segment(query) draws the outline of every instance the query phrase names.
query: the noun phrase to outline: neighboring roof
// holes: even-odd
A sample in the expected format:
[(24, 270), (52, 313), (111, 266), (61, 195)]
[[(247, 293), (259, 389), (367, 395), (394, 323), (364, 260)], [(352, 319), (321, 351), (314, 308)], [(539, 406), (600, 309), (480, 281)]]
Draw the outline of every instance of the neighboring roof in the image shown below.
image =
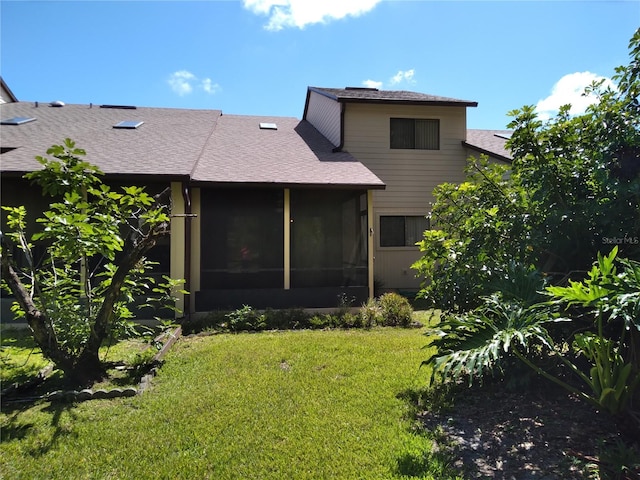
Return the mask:
[(506, 147), (506, 142), (513, 132), (509, 130), (491, 130), (467, 129), (467, 138), (463, 145), (476, 151), (499, 159), (508, 162), (512, 160), (511, 152)]
[[(20, 102), (0, 105), (0, 120), (15, 117), (29, 117), (37, 120), (21, 125), (0, 125), (0, 145), (2, 149), (15, 148), (2, 154), (0, 170), (4, 171), (25, 172), (42, 168), (33, 157), (43, 155), (52, 144), (61, 144), (66, 137), (75, 141), (77, 146), (87, 152), (85, 159), (108, 174), (188, 176), (205, 143), (214, 129), (221, 112), (217, 110), (197, 110), (154, 108), (102, 108), (96, 105), (66, 105), (62, 107), (53, 107), (46, 104)], [(122, 121), (143, 121), (142, 125), (135, 129), (117, 129), (112, 126)]]
[[(104, 108), (94, 105), (65, 105), (57, 108), (46, 104), (20, 102), (0, 104), (0, 120), (18, 117), (37, 119), (21, 125), (0, 125), (0, 171), (22, 173), (42, 168), (34, 156), (44, 156), (48, 148), (69, 138), (87, 152), (85, 160), (97, 166), (106, 174), (129, 176), (163, 176), (204, 183), (337, 186), (356, 186), (360, 188), (384, 188), (384, 183), (362, 164), (346, 152), (332, 153), (333, 145), (307, 122), (291, 118), (224, 115), (218, 110), (198, 110), (155, 108)], [(112, 128), (122, 121), (143, 123), (136, 128)], [(277, 130), (260, 129), (260, 122), (277, 124)]]
[(0, 103), (18, 102), (17, 98), (8, 86), (2, 77), (0, 77)]
[[(217, 124), (215, 134), (208, 143), (192, 175), (193, 182), (239, 183), (248, 184), (269, 184), (287, 186), (318, 185), (338, 187), (355, 186), (371, 188), (384, 188), (383, 182), (350, 154), (345, 152), (333, 152), (333, 145), (307, 121), (288, 117), (260, 117), (232, 115), (222, 115)], [(276, 124), (277, 129), (260, 129), (260, 123)]]
[(419, 105), (450, 106), (454, 106), (477, 107), (477, 102), (408, 91), (379, 90), (375, 88), (354, 87), (334, 88), (308, 87), (308, 90), (328, 97), (342, 103), (375, 103), (396, 104)]

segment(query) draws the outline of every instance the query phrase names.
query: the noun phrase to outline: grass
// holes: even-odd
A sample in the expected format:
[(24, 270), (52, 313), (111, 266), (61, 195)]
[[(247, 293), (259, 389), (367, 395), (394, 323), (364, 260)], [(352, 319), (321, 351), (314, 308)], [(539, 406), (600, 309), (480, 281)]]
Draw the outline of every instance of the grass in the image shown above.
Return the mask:
[(40, 370), (47, 366), (48, 362), (42, 356), (38, 348), (37, 349), (28, 329), (13, 330), (0, 331), (0, 383), (3, 389), (13, 383), (18, 383), (23, 382), (37, 375)]
[(452, 478), (446, 459), (431, 450), (431, 440), (414, 427), (414, 406), (407, 400), (423, 389), (426, 373), (418, 368), (426, 353), (422, 348), (427, 341), (420, 330), (382, 328), (370, 330), (293, 331), (183, 338), (172, 348), (150, 391), (139, 397), (70, 404), (43, 403), (1, 413), (0, 478), (10, 479), (67, 478), (116, 479), (143, 478), (200, 479), (353, 479)]
[[(33, 378), (45, 367), (50, 363), (42, 355), (40, 351), (36, 346), (28, 328), (6, 329), (1, 332), (0, 353), (0, 385), (3, 390), (13, 384), (21, 384)], [(116, 369), (117, 365), (136, 365), (151, 357), (147, 353), (152, 355), (156, 350), (148, 352), (149, 343), (142, 338), (134, 338), (103, 346), (100, 350), (100, 358), (109, 365), (108, 372), (109, 377), (108, 381), (96, 384), (93, 388), (101, 388), (109, 386), (121, 387), (135, 386), (137, 378), (132, 373), (131, 369), (124, 370)], [(54, 385), (62, 389), (66, 388), (59, 371), (54, 370), (48, 381), (50, 390), (54, 389)]]

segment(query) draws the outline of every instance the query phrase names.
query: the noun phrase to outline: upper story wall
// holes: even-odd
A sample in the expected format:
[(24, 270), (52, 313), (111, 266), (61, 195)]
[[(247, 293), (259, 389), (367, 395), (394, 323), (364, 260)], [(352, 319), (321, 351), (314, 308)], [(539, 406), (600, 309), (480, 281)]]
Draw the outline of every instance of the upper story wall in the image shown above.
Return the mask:
[(16, 97), (2, 78), (0, 78), (0, 103), (10, 103), (18, 101)]
[(314, 127), (336, 146), (340, 145), (340, 115), (341, 107), (338, 102), (316, 92), (310, 90), (309, 95), (308, 106), (306, 114), (306, 120), (310, 122)]
[[(345, 114), (345, 128), (344, 149), (353, 155), (377, 175), (386, 185), (386, 190), (374, 193), (376, 210), (380, 213), (424, 214), (428, 212), (433, 190), (438, 185), (444, 182), (458, 183), (464, 181), (464, 168), (466, 163), (467, 153), (462, 143), (466, 138), (466, 107), (362, 104), (347, 104)], [(404, 149), (390, 149), (390, 118), (438, 119), (440, 123), (440, 148), (436, 150)]]

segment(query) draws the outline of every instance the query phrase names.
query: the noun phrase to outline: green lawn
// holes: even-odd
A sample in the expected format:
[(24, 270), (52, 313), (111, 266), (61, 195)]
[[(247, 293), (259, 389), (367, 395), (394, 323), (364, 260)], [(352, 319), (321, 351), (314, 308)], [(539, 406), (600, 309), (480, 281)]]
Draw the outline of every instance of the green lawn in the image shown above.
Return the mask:
[(420, 330), (387, 328), (370, 330), (293, 331), (183, 338), (174, 346), (154, 382), (154, 387), (142, 396), (69, 405), (43, 403), (20, 410), (6, 411), (1, 414), (0, 477), (8, 479), (81, 479), (206, 479), (351, 479), (448, 478), (439, 455), (430, 453), (431, 440), (413, 429), (413, 410), (409, 400), (424, 387), (427, 372), (418, 368), (427, 353), (422, 348), (427, 340)]

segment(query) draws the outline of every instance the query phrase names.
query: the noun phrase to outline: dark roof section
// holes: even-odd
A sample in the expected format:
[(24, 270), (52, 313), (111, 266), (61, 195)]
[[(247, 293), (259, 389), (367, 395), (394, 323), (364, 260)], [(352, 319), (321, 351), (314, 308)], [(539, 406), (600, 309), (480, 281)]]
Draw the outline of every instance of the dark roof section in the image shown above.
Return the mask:
[(463, 143), (464, 146), (483, 154), (491, 156), (507, 162), (511, 162), (512, 158), (511, 152), (506, 147), (507, 138), (511, 135), (512, 131), (506, 130), (491, 130), (467, 129), (467, 139)]
[(379, 90), (372, 88), (349, 87), (345, 88), (332, 88), (308, 87), (309, 90), (328, 97), (342, 103), (376, 103), (412, 105), (453, 106), (477, 107), (477, 102), (408, 91)]
[[(215, 133), (204, 149), (192, 176), (193, 182), (228, 184), (288, 186), (310, 186), (374, 188), (384, 188), (384, 183), (367, 168), (350, 154), (345, 152), (333, 153), (333, 145), (307, 121), (289, 117), (269, 117), (224, 115), (218, 120)], [(277, 129), (260, 128), (261, 123), (277, 123)]]

